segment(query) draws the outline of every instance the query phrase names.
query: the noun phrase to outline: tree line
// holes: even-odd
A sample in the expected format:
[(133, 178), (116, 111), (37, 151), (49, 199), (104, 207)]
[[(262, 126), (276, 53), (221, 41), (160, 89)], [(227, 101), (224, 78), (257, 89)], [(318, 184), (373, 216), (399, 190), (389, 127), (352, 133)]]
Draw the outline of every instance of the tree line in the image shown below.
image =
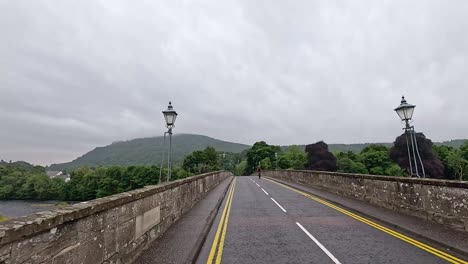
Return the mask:
[[(410, 176), (409, 162), (405, 134), (398, 136), (391, 147), (378, 144), (372, 144), (366, 147), (359, 152), (330, 152), (326, 143), (322, 141), (312, 144), (306, 145), (305, 150), (301, 150), (298, 146), (293, 146), (284, 151), (279, 146), (269, 145), (265, 141), (256, 142), (250, 149), (246, 151), (244, 160), (236, 166), (235, 172), (239, 175), (243, 174), (250, 175), (259, 167), (263, 169), (299, 169), (365, 174), (396, 176)], [(468, 180), (468, 141), (458, 148), (444, 145), (437, 146), (433, 144), (431, 140), (426, 138), (423, 133), (417, 133), (416, 138), (427, 178)]]
[[(34, 170), (29, 169), (12, 164), (0, 164), (0, 199), (44, 200), (83, 201), (93, 199), (136, 189), (149, 185), (158, 184), (160, 168), (156, 166), (117, 166), (92, 168), (82, 167), (71, 172), (70, 181), (66, 182), (60, 178), (50, 178), (45, 172), (45, 168), (36, 165)], [(180, 168), (174, 168), (172, 176), (172, 180), (188, 177), (190, 174)], [(166, 181), (166, 172), (165, 168), (162, 173), (162, 182)]]
[[(381, 175), (396, 176), (409, 176), (409, 162), (407, 152), (406, 140), (402, 134), (395, 141), (392, 147), (375, 144), (367, 146), (359, 152), (330, 152), (326, 143), (321, 141), (307, 146), (303, 149), (297, 146), (292, 146), (286, 149), (274, 145), (270, 145), (263, 141), (256, 142), (251, 148), (240, 153), (222, 153), (211, 147), (207, 147), (203, 150), (195, 151), (185, 157), (183, 162), (174, 164), (172, 180), (184, 178), (189, 176), (213, 171), (224, 170), (232, 171), (235, 175), (250, 175), (259, 167), (265, 170), (282, 169), (336, 171), (337, 172)], [(25, 162), (9, 162), (0, 161), (0, 199), (51, 200), (81, 201), (93, 199), (131, 190), (159, 183), (159, 174), (160, 170), (158, 166), (118, 166), (89, 168), (83, 167), (71, 171), (70, 181), (66, 182), (59, 178), (51, 178), (46, 175), (44, 167), (31, 165)], [(416, 136), (427, 177), (432, 178), (468, 180), (468, 141), (458, 148), (444, 145), (436, 146), (420, 132)], [(161, 181), (166, 182), (167, 170), (163, 168)]]

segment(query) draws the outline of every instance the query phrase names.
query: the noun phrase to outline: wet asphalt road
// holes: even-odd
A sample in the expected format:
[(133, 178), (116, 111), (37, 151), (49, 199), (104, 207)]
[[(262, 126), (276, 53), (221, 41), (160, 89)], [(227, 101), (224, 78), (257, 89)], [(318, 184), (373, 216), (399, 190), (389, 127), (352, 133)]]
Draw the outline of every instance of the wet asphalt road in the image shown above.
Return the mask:
[[(222, 263), (450, 263), (445, 260), (340, 212), (266, 179), (255, 177), (237, 177), (229, 210), (220, 210), (215, 223), (210, 232), (199, 257), (197, 263), (216, 263), (207, 261), (211, 250), (215, 253), (215, 260), (219, 254)], [(226, 212), (227, 225), (219, 225), (224, 211)], [(227, 194), (222, 208), (229, 208), (229, 198)], [(224, 238), (222, 226), (227, 226)], [(222, 242), (223, 248), (221, 255), (219, 249)], [(216, 233), (220, 234), (215, 244)]]

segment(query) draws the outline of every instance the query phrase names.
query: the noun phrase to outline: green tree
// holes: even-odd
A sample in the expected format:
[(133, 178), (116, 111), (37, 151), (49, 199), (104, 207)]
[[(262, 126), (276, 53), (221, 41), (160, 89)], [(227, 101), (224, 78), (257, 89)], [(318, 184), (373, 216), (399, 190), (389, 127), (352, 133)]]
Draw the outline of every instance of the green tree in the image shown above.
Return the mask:
[(207, 147), (204, 151), (195, 151), (191, 154), (185, 157), (183, 163), (182, 168), (190, 173), (204, 173), (212, 171), (220, 170), (219, 163), (218, 158), (219, 160), (218, 154), (215, 149), (211, 147)]
[(247, 166), (247, 162), (248, 161), (244, 160), (242, 161), (238, 164), (236, 165), (235, 170), (235, 174), (239, 176), (243, 175), (245, 173)]
[(338, 170), (339, 172), (352, 173), (367, 174), (369, 173), (365, 165), (359, 162), (356, 162), (346, 156), (342, 156), (337, 158), (337, 164)]
[(455, 176), (460, 180), (466, 179), (468, 175), (468, 160), (464, 158), (463, 153), (463, 152), (460, 147), (460, 150), (455, 150), (449, 153), (447, 157), (448, 165), (455, 173)]
[(294, 146), (289, 147), (287, 151), (281, 154), (279, 161), (286, 162), (288, 165), (287, 169), (295, 169), (297, 170), (304, 169), (305, 165), (307, 161), (307, 154), (296, 145), (292, 145)]
[(387, 169), (394, 163), (390, 159), (389, 154), (389, 150), (386, 146), (382, 145), (373, 144), (364, 148), (359, 155), (358, 160), (365, 165), (369, 173), (377, 175), (385, 175)]
[(449, 179), (454, 179), (456, 174), (456, 173), (453, 167), (449, 165), (448, 160), (449, 155), (456, 150), (455, 148), (451, 146), (442, 145), (436, 146), (438, 145), (433, 145), (432, 148), (434, 152), (437, 157), (442, 163), (444, 167), (444, 178)]
[(63, 179), (55, 178), (53, 179), (51, 179), (50, 184), (49, 192), (50, 196), (49, 199), (58, 200), (64, 200), (66, 199), (65, 186), (66, 184), (64, 180)]
[(461, 156), (466, 160), (468, 160), (468, 141), (465, 141), (461, 147), (460, 145), (460, 149), (459, 147), (461, 154)]
[(269, 157), (264, 158), (260, 163), (262, 168), (262, 169), (267, 170), (272, 169), (272, 165), (271, 161)]
[(259, 141), (261, 142), (256, 142), (247, 152), (246, 157), (247, 155), (247, 163), (246, 174), (250, 174), (257, 168), (258, 164), (266, 158), (269, 158), (270, 162), (275, 159), (275, 153), (280, 153), (280, 147), (278, 146), (269, 145), (265, 142), (263, 141)]
[(404, 176), (405, 174), (403, 170), (396, 164), (392, 164), (385, 170), (385, 174), (391, 176)]

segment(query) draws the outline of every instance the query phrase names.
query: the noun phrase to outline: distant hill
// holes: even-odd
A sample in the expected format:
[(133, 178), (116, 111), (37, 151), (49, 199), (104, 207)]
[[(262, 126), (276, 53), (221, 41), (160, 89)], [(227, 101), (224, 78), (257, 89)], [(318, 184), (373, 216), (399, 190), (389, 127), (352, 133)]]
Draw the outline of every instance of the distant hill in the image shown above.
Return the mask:
[[(46, 169), (50, 171), (56, 171), (66, 169), (73, 169), (84, 166), (92, 167), (97, 166), (126, 165), (154, 165), (160, 164), (162, 157), (167, 158), (168, 137), (166, 140), (166, 146), (164, 146), (164, 141), (163, 137), (154, 137), (150, 138), (142, 138), (125, 141), (115, 142), (110, 145), (102, 147), (98, 147), (78, 158), (70, 162), (58, 164), (53, 164)], [(178, 134), (173, 136), (172, 144), (173, 150), (173, 162), (181, 162), (185, 156), (197, 150), (201, 150), (209, 146), (214, 147), (217, 151), (239, 153), (249, 148), (249, 145), (235, 143), (218, 140), (207, 136), (188, 134)]]
[(445, 145), (450, 146), (455, 148), (459, 148), (460, 146), (464, 144), (465, 141), (468, 141), (468, 139), (458, 139), (454, 140), (439, 142), (434, 142), (435, 145)]
[[(49, 171), (69, 170), (84, 166), (93, 167), (97, 166), (128, 165), (158, 165), (163, 157), (167, 160), (167, 142), (165, 147), (163, 141), (163, 137), (154, 137), (152, 138), (142, 138), (125, 141), (115, 142), (107, 146), (99, 147), (70, 162), (58, 164), (53, 164), (45, 169)], [(224, 152), (239, 153), (251, 147), (248, 145), (223, 141), (206, 136), (189, 134), (178, 134), (173, 136), (173, 159), (175, 163), (182, 161), (185, 156), (196, 150), (201, 150), (209, 146), (214, 147), (217, 151)], [(394, 143), (364, 143), (362, 144), (329, 144), (329, 149), (333, 152), (346, 151), (360, 152), (362, 149), (371, 144), (381, 144), (391, 148)], [(463, 144), (466, 140), (450, 140), (452, 141), (435, 142), (436, 145), (449, 145), (457, 148)], [(281, 148), (284, 150), (291, 146), (282, 146)], [(306, 145), (299, 145), (300, 148), (304, 149)]]
[[(3, 160), (0, 160), (0, 166), (4, 167), (4, 168), (22, 171), (37, 173), (43, 173), (45, 172), (45, 168), (41, 166), (33, 165), (27, 162), (23, 161), (7, 162)], [(0, 177), (2, 176), (0, 170)]]
[[(355, 152), (359, 152), (366, 147), (372, 144), (376, 144), (383, 145), (389, 148), (393, 146), (393, 143), (360, 143), (356, 144), (328, 144), (330, 152), (346, 152), (350, 151)], [(454, 140), (439, 142), (432, 142), (436, 145), (444, 145), (451, 146), (455, 148), (459, 148), (468, 139), (458, 139)], [(291, 146), (282, 146), (282, 149), (285, 150)], [(301, 149), (305, 149), (305, 145), (298, 145)]]

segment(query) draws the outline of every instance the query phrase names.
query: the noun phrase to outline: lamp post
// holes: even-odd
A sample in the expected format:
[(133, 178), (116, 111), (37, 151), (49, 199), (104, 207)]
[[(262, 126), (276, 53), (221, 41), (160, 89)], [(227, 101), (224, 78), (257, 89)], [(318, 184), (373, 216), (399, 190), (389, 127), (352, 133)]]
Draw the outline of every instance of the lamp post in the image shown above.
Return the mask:
[(226, 154), (224, 153), (222, 154), (223, 162), (223, 170), (225, 170), (225, 160)]
[(279, 169), (278, 168), (278, 154), (279, 153), (275, 152), (275, 170)]
[[(410, 123), (414, 111), (415, 105), (408, 104), (403, 95), (402, 97), (401, 104), (396, 108), (394, 109), (402, 121), (405, 122), (405, 127), (402, 129), (406, 131), (405, 132), (407, 147), (408, 156), (411, 176), (421, 177), (425, 178), (425, 172), (423, 163), (419, 153), (417, 142), (416, 135), (414, 128), (414, 126), (411, 126)], [(418, 160), (419, 162), (419, 166), (421, 169), (422, 175), (420, 175), (418, 167)], [(409, 145), (411, 142), (411, 151)]]
[(170, 101), (167, 110), (163, 111), (162, 112), (164, 116), (168, 130), (166, 133), (169, 134), (169, 143), (168, 162), (168, 166), (167, 181), (169, 181), (171, 177), (171, 169), (172, 163), (171, 165), (172, 159), (172, 130), (175, 126), (175, 122), (178, 114), (176, 112), (173, 108), (173, 107)]

